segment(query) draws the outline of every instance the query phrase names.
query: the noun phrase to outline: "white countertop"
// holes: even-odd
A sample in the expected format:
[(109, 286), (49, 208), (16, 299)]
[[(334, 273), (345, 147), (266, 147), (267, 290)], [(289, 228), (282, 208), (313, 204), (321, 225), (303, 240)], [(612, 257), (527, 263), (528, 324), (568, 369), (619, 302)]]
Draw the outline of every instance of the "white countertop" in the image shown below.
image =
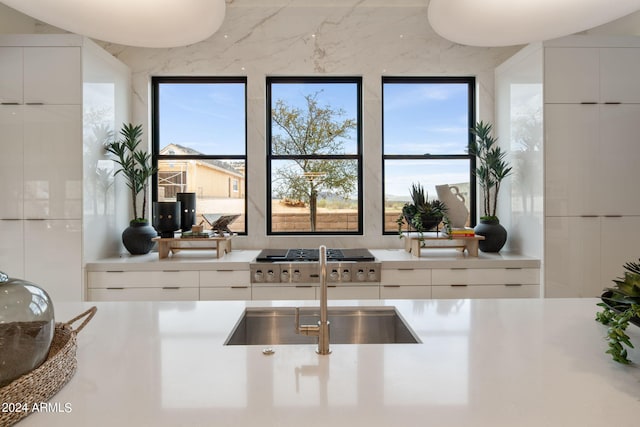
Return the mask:
[[(259, 253), (259, 250), (234, 249), (218, 260), (215, 251), (199, 251), (195, 252), (183, 251), (160, 260), (156, 251), (145, 255), (125, 255), (87, 263), (86, 267), (87, 271), (133, 270), (137, 271), (144, 270), (154, 271), (171, 269), (192, 270), (249, 269), (248, 264), (254, 260)], [(526, 268), (540, 268), (540, 260), (522, 255), (505, 253), (479, 253), (479, 257), (472, 257), (453, 249), (425, 249), (422, 256), (418, 258), (402, 249), (371, 249), (370, 251), (378, 261), (382, 262), (384, 268), (507, 268), (511, 267)]]
[[(606, 353), (605, 328), (594, 321), (596, 299), (524, 299), (516, 300), (444, 300), (333, 302), (329, 305), (395, 305), (422, 340), (421, 344), (356, 345), (332, 345), (332, 355), (317, 356), (314, 345), (275, 346), (275, 355), (263, 356), (261, 346), (222, 346), (245, 306), (268, 306), (268, 302), (97, 303), (98, 314), (78, 336), (78, 370), (74, 378), (50, 401), (71, 407), (71, 412), (35, 413), (26, 418), (19, 426), (333, 426), (538, 426), (637, 426), (640, 412), (640, 369), (636, 366), (622, 366), (612, 361)], [(93, 303), (61, 303), (56, 306), (57, 321), (71, 319)], [(631, 325), (628, 331), (637, 349), (630, 352), (630, 358), (640, 363), (640, 329)], [(293, 302), (276, 302), (272, 305), (294, 306)]]

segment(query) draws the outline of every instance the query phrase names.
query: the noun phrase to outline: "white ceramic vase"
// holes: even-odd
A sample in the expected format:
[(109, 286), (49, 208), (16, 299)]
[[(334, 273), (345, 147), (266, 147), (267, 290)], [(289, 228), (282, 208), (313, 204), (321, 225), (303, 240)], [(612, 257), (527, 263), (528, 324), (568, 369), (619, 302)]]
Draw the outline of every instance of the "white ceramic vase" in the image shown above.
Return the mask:
[(436, 185), (436, 190), (439, 200), (445, 204), (447, 208), (447, 215), (451, 228), (462, 228), (466, 225), (469, 213), (469, 211), (466, 206), (464, 197), (459, 193), (459, 189), (455, 186), (451, 186), (447, 184)]

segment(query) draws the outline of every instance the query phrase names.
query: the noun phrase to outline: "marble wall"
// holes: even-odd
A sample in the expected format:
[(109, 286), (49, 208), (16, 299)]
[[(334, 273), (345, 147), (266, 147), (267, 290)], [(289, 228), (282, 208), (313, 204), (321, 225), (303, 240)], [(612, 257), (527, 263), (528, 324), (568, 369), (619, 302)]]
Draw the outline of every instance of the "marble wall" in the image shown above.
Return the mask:
[[(304, 246), (322, 243), (339, 247), (367, 246), (373, 248), (402, 246), (397, 236), (382, 236), (381, 127), (381, 75), (399, 76), (476, 75), (479, 119), (493, 120), (494, 98), (494, 68), (515, 53), (519, 48), (484, 48), (468, 47), (452, 43), (438, 36), (430, 29), (427, 18), (428, 0), (398, 0), (393, 2), (377, 0), (329, 0), (320, 2), (307, 0), (229, 0), (224, 24), (211, 39), (186, 47), (166, 49), (145, 49), (102, 43), (103, 47), (132, 68), (133, 77), (133, 120), (150, 130), (150, 76), (215, 75), (248, 76), (248, 237), (238, 237), (236, 247), (248, 248)], [(364, 204), (364, 236), (282, 237), (266, 237), (266, 205), (265, 76), (355, 75), (363, 77)]]

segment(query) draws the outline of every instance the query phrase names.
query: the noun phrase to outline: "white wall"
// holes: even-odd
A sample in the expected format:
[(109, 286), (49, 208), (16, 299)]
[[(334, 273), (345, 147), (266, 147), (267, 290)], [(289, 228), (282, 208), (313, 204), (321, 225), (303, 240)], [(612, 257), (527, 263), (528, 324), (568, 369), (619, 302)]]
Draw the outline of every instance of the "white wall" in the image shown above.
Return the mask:
[(21, 13), (5, 5), (0, 3), (0, 33), (7, 34), (30, 34), (36, 32), (36, 20)]
[[(426, 1), (404, 0), (389, 2), (347, 0), (326, 2), (331, 7), (307, 7), (308, 2), (293, 2), (293, 6), (281, 7), (274, 1), (237, 0), (228, 4), (226, 17), (221, 29), (209, 40), (183, 48), (163, 49), (147, 49), (104, 44), (105, 48), (129, 66), (133, 73), (133, 121), (143, 124), (148, 135), (149, 123), (150, 75), (246, 75), (248, 79), (248, 237), (239, 237), (235, 246), (249, 248), (317, 245), (321, 242), (338, 247), (368, 246), (373, 248), (400, 247), (402, 243), (397, 236), (382, 236), (381, 128), (381, 75), (427, 76), (438, 75), (476, 75), (478, 85), (479, 117), (485, 120), (493, 120), (494, 68), (519, 48), (478, 48), (461, 46), (442, 39), (433, 32), (428, 25)], [(363, 77), (364, 199), (364, 236), (308, 237), (266, 237), (265, 143), (265, 77), (274, 75), (354, 75)]]

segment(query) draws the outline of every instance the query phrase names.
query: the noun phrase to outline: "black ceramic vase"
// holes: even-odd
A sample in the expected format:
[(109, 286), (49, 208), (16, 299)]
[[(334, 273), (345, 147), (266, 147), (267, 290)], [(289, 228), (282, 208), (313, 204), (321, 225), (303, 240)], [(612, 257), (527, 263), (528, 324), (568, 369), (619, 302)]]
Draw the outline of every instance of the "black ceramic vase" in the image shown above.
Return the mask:
[(486, 220), (481, 219), (479, 224), (473, 229), (476, 235), (484, 236), (485, 239), (479, 241), (479, 249), (484, 252), (499, 252), (505, 244), (507, 239), (507, 230), (500, 224), (498, 219)]
[(147, 222), (130, 221), (130, 226), (125, 229), (122, 234), (122, 240), (125, 247), (132, 255), (140, 255), (149, 253), (155, 244), (151, 239), (158, 236), (158, 234), (154, 228)]

